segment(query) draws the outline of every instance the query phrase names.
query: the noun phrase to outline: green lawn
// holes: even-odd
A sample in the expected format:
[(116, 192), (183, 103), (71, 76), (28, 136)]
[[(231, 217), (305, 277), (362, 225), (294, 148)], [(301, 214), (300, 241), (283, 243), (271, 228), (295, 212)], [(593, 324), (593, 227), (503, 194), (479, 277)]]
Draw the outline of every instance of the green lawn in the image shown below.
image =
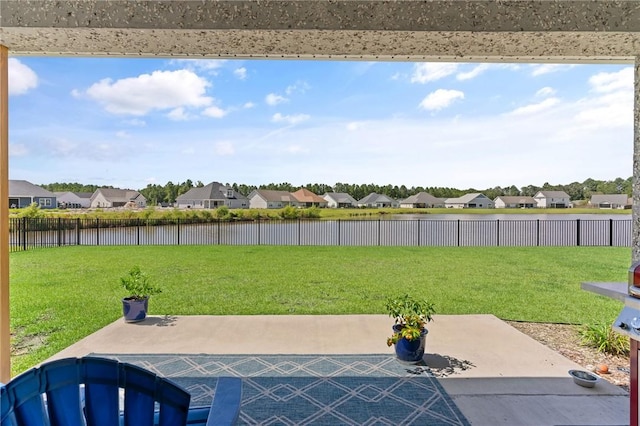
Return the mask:
[(144, 247), (66, 247), (11, 253), (11, 323), (14, 347), (13, 372), (20, 372), (122, 316), (120, 298), (126, 296), (118, 280), (135, 264), (139, 264), (164, 291), (150, 300), (151, 314), (191, 315), (260, 314), (346, 314), (383, 313), (385, 298), (407, 292), (432, 299), (438, 314), (464, 314), (489, 313), (504, 319), (541, 322), (588, 323), (613, 320), (621, 308), (621, 304), (579, 289), (581, 281), (625, 281), (631, 257), (629, 248), (555, 247), (484, 247), (480, 248), (462, 247), (298, 247), (266, 246), (148, 246)]

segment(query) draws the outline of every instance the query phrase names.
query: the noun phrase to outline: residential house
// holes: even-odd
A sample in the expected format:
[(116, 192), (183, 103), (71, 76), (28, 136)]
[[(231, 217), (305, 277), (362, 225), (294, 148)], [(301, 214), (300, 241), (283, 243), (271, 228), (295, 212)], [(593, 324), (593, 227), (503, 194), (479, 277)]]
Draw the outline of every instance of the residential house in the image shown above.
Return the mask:
[(69, 191), (65, 192), (55, 192), (57, 199), (57, 203), (58, 207), (63, 208), (89, 208), (91, 204), (91, 197), (93, 193), (89, 192), (72, 192)]
[(112, 188), (100, 188), (95, 191), (91, 197), (91, 207), (95, 208), (133, 207), (144, 208), (146, 207), (146, 199), (140, 192), (133, 190), (127, 190)]
[(499, 196), (494, 199), (495, 208), (535, 208), (537, 204), (533, 197), (527, 196)]
[(248, 197), (250, 208), (266, 208), (275, 209), (290, 206), (298, 207), (300, 204), (296, 198), (289, 192), (285, 191), (272, 190), (256, 189), (250, 193)]
[(630, 206), (632, 204), (626, 194), (597, 194), (592, 196), (589, 202), (591, 206), (603, 209), (623, 209)]
[(539, 191), (533, 197), (536, 202), (536, 206), (539, 208), (566, 208), (571, 207), (570, 196), (566, 192), (562, 191)]
[(371, 193), (362, 199), (356, 202), (358, 207), (380, 208), (388, 208), (390, 207), (395, 208), (399, 207), (399, 202), (383, 194)]
[(33, 203), (38, 204), (43, 209), (50, 209), (57, 208), (57, 202), (55, 194), (39, 186), (33, 184), (25, 180), (9, 180), (9, 208), (24, 208), (29, 206)]
[(400, 201), (400, 208), (433, 208), (444, 207), (444, 200), (436, 197), (428, 193), (424, 192), (420, 192)]
[(450, 208), (494, 208), (495, 205), (494, 202), (483, 194), (479, 193), (470, 193), (458, 198), (450, 198), (445, 200), (445, 207)]
[(249, 208), (249, 199), (232, 188), (221, 184), (217, 182), (211, 182), (207, 186), (192, 188), (185, 193), (177, 197), (176, 202), (177, 208), (212, 209), (223, 206), (233, 209), (244, 208)]
[(339, 193), (334, 192), (330, 193), (326, 193), (322, 196), (327, 202), (327, 206), (330, 208), (350, 208), (357, 207), (357, 201), (350, 195), (346, 193)]
[(304, 188), (302, 188), (296, 191), (291, 194), (299, 201), (300, 206), (305, 207), (327, 207), (327, 201), (323, 198), (316, 194)]

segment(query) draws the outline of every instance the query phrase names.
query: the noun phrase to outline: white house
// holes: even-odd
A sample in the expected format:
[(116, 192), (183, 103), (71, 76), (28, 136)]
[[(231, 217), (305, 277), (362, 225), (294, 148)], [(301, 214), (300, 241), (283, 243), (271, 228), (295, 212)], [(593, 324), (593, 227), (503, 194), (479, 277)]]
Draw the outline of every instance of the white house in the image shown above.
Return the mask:
[(146, 207), (146, 199), (140, 192), (133, 190), (127, 190), (112, 188), (100, 188), (95, 191), (91, 197), (91, 202), (90, 207), (95, 208), (133, 207), (144, 208)]
[(256, 189), (250, 193), (248, 197), (250, 208), (268, 208), (273, 209), (282, 208), (290, 205), (298, 208), (300, 204), (298, 201), (290, 192), (284, 191), (270, 190)]
[(212, 182), (205, 186), (193, 188), (176, 198), (176, 204), (178, 208), (212, 209), (223, 206), (234, 209), (245, 208), (249, 208), (249, 199), (232, 188), (228, 187), (217, 182)]
[(592, 196), (589, 202), (591, 206), (603, 209), (623, 209), (628, 206), (632, 204), (626, 194), (597, 194)]
[(443, 199), (438, 198), (428, 193), (424, 192), (420, 192), (398, 202), (401, 208), (438, 208), (444, 207), (445, 204)]
[(541, 208), (566, 208), (571, 207), (570, 196), (563, 191), (539, 191), (533, 197), (536, 202), (536, 207)]
[(470, 193), (458, 198), (450, 198), (445, 200), (445, 208), (494, 208), (495, 205), (494, 202), (483, 194), (479, 193)]
[(527, 196), (499, 196), (494, 199), (495, 208), (532, 208), (536, 207), (536, 202), (533, 197)]
[(327, 202), (327, 206), (330, 208), (350, 208), (357, 207), (357, 201), (350, 195), (346, 193), (339, 193), (334, 192), (330, 193), (326, 193), (322, 196)]

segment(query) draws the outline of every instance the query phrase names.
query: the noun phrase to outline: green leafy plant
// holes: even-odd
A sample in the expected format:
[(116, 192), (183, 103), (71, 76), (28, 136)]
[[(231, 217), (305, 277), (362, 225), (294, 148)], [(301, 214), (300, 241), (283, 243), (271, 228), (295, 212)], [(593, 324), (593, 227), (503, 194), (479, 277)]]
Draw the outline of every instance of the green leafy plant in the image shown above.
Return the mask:
[(393, 335), (387, 339), (387, 345), (390, 346), (394, 344), (402, 338), (409, 340), (419, 339), (423, 329), (428, 322), (432, 321), (432, 317), (435, 312), (434, 304), (424, 299), (416, 299), (406, 294), (400, 297), (388, 298), (386, 302), (385, 307), (390, 317), (394, 319), (397, 331), (393, 333)]
[(598, 323), (600, 324), (588, 325), (584, 325), (579, 331), (581, 339), (581, 343), (586, 346), (594, 347), (600, 352), (616, 355), (627, 355), (630, 351), (630, 344), (627, 336), (614, 332), (610, 324), (604, 323)]
[(127, 299), (141, 300), (156, 294), (161, 293), (161, 289), (152, 285), (147, 274), (142, 271), (138, 265), (132, 267), (127, 275), (120, 278), (121, 284), (127, 291), (129, 295)]

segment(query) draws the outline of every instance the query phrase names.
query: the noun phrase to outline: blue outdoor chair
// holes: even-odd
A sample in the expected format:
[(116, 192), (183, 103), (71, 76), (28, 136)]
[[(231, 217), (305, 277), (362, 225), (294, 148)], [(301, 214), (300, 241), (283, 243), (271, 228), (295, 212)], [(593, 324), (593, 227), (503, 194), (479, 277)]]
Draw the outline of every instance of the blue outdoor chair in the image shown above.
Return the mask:
[[(110, 359), (95, 357), (69, 358), (49, 362), (25, 372), (0, 387), (0, 426), (129, 426), (234, 425), (238, 417), (242, 390), (240, 378), (219, 378), (212, 406), (189, 409), (191, 395), (186, 390), (172, 382), (140, 367)], [(124, 405), (120, 404), (120, 389), (124, 389)]]

